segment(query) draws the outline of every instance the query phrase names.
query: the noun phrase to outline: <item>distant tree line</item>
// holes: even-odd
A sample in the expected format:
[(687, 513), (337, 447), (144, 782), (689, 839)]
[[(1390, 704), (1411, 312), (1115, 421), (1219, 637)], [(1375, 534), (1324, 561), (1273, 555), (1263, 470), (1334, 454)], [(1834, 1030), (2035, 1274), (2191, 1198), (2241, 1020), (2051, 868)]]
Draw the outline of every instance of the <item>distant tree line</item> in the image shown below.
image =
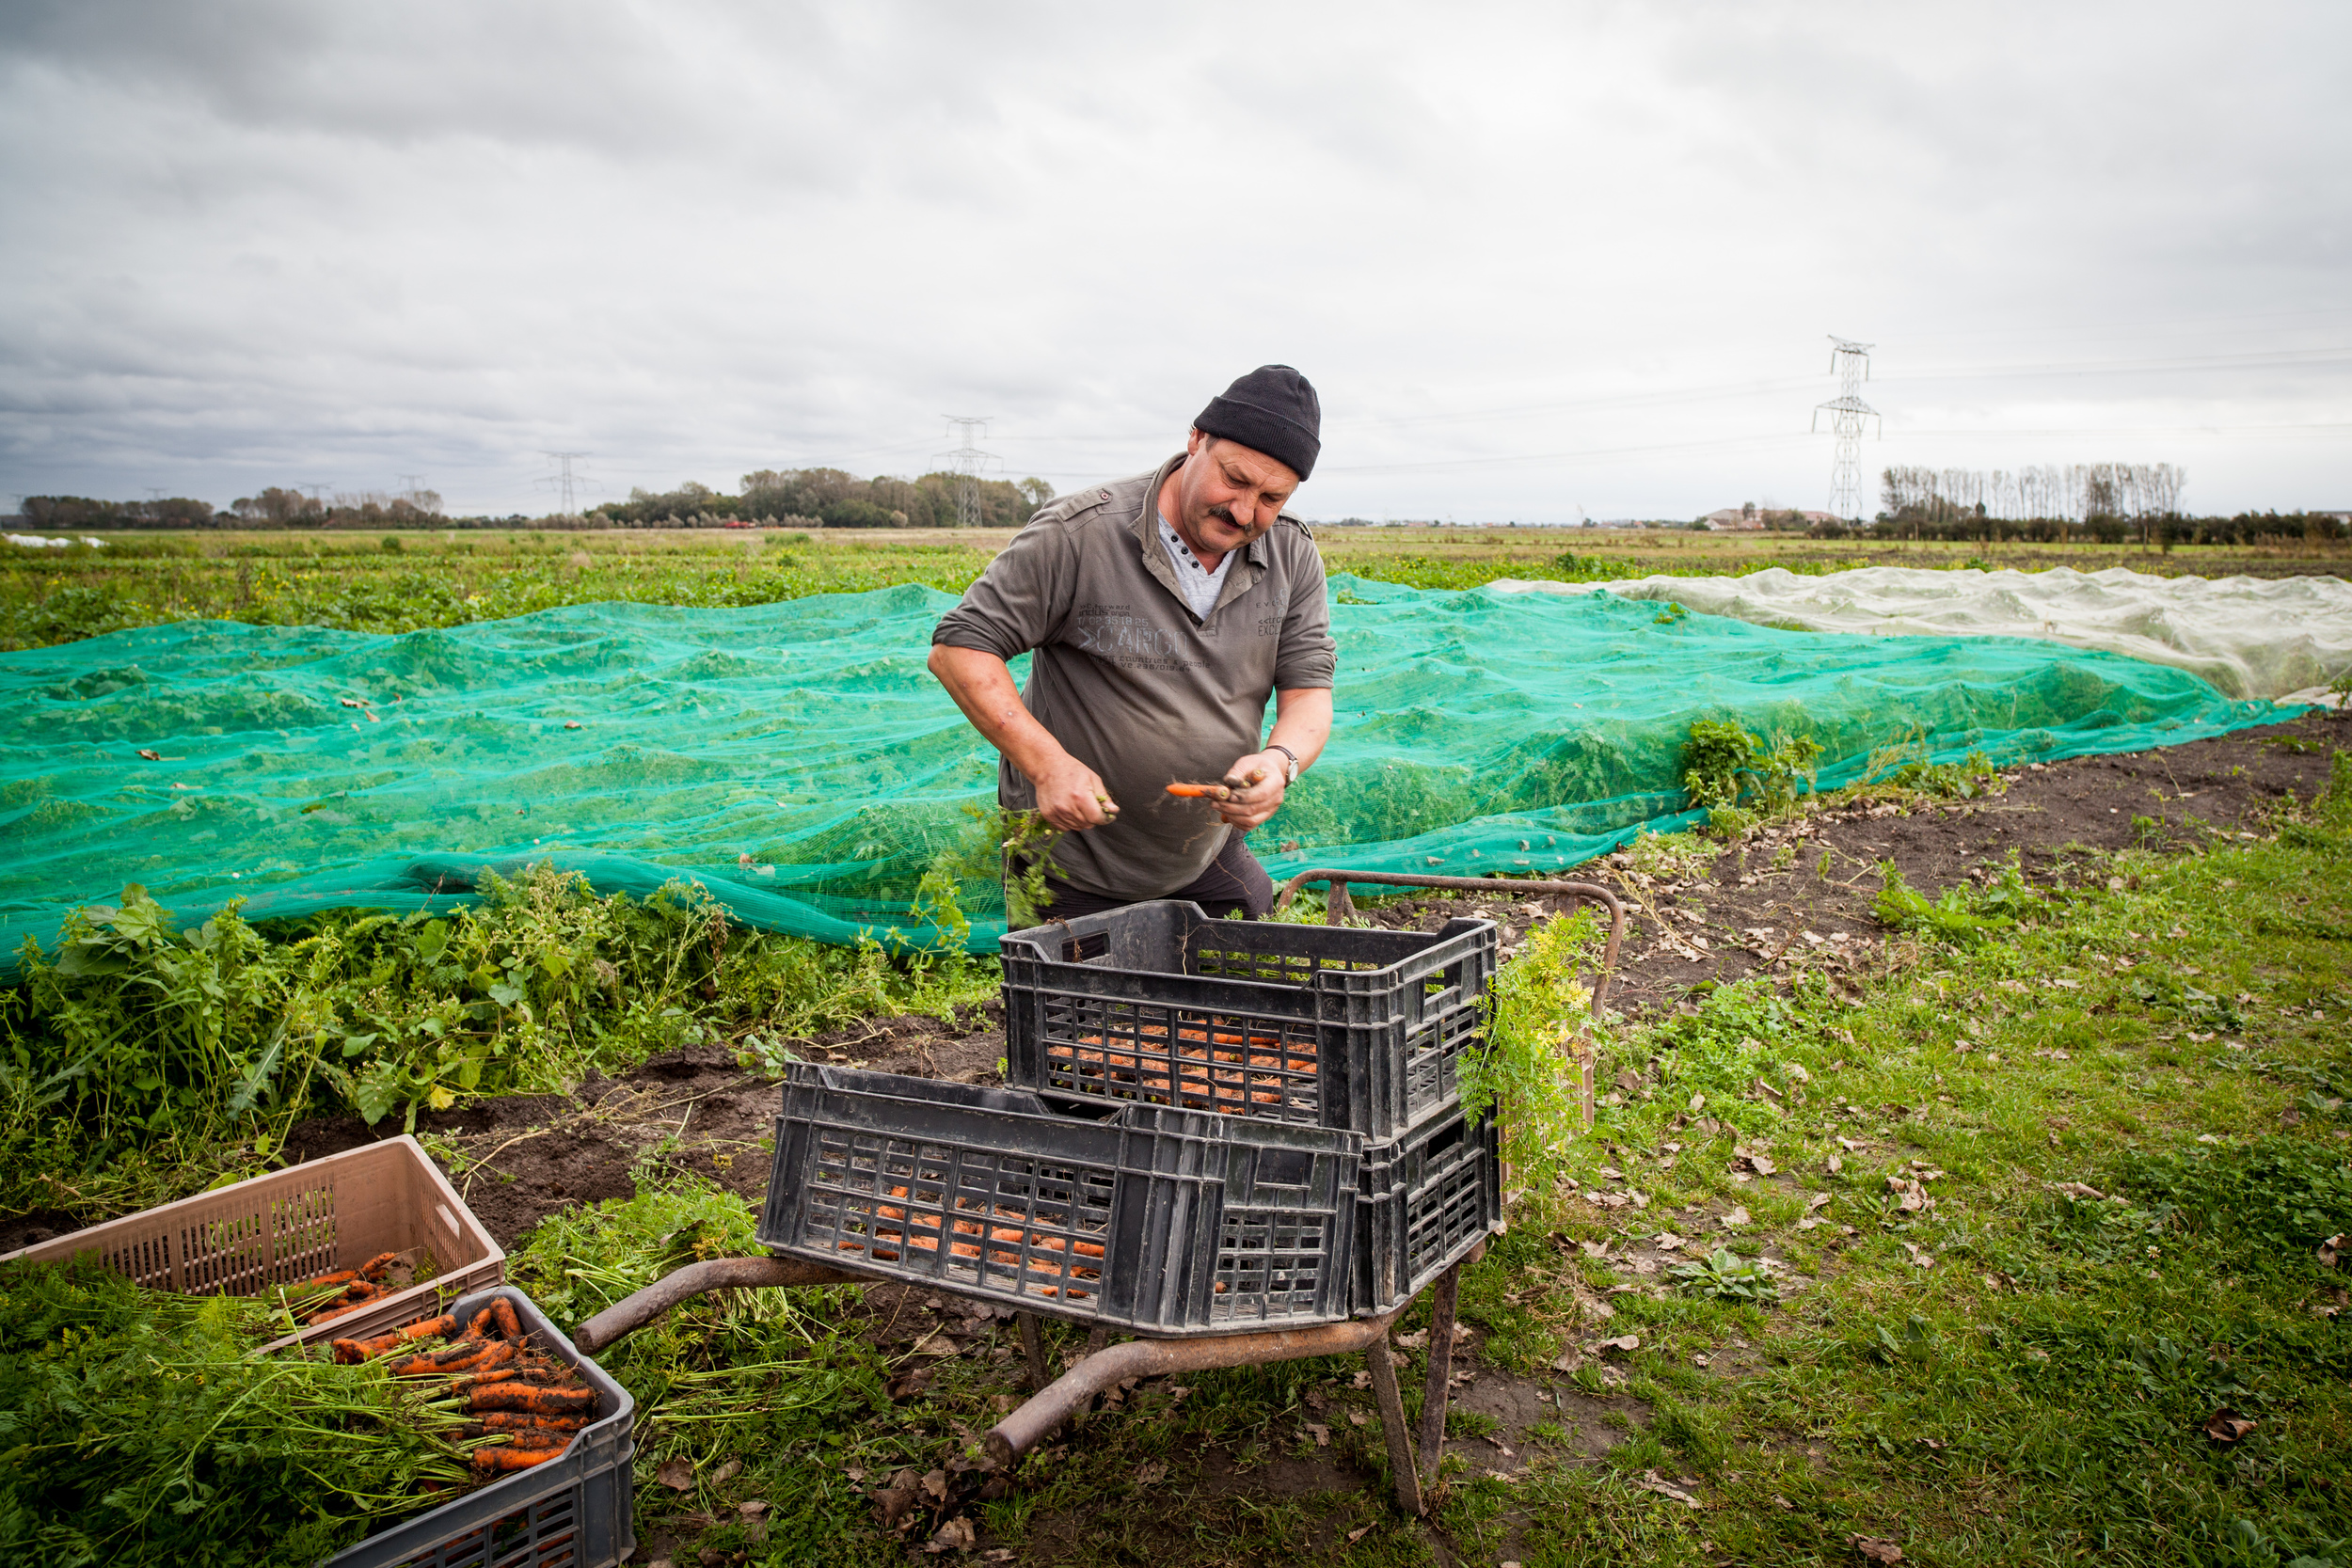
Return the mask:
[[(1882, 472), (1882, 509), (1864, 531), (1881, 538), (2056, 542), (2083, 539), (2105, 543), (2244, 545), (2276, 539), (2344, 539), (2351, 532), (2340, 516), (2319, 513), (2244, 513), (2230, 516), (2192, 516), (2180, 510), (2186, 472), (2171, 464), (2104, 463), (2030, 467), (2010, 470), (1937, 469), (1915, 466), (1889, 467)], [(1830, 521), (1813, 526), (1816, 536), (1837, 537), (1857, 531)]]
[(33, 527), (64, 530), (98, 528), (131, 529), (312, 529), (449, 526), (438, 493), (423, 489), (396, 495), (380, 492), (336, 493), (331, 499), (273, 485), (252, 497), (236, 499), (229, 509), (215, 510), (209, 502), (185, 497), (132, 502), (67, 496), (31, 496), (24, 498), (20, 513)]
[[(837, 468), (763, 469), (742, 476), (740, 495), (729, 495), (691, 482), (661, 494), (635, 488), (626, 502), (607, 502), (590, 510), (587, 520), (628, 527), (723, 526), (731, 522), (766, 522), (783, 526), (881, 529), (957, 527), (957, 488), (963, 480), (952, 472), (932, 472), (912, 480), (884, 476), (863, 480)], [(1056, 494), (1042, 479), (1028, 478), (1015, 483), (993, 479), (979, 482), (979, 527), (1017, 528)]]
[[(433, 491), (338, 493), (328, 498), (274, 485), (216, 511), (209, 502), (186, 498), (135, 502), (66, 496), (26, 497), (21, 512), (29, 525), (49, 530), (215, 528), (315, 530), (421, 527), (674, 528), (766, 522), (794, 528), (927, 529), (956, 527), (959, 474), (931, 472), (912, 480), (886, 476), (863, 479), (835, 468), (764, 469), (742, 476), (740, 494), (728, 494), (691, 482), (660, 494), (633, 488), (628, 500), (603, 503), (578, 516), (449, 517), (443, 515), (441, 498)], [(978, 483), (979, 527), (1018, 528), (1056, 493), (1042, 478), (983, 480)]]

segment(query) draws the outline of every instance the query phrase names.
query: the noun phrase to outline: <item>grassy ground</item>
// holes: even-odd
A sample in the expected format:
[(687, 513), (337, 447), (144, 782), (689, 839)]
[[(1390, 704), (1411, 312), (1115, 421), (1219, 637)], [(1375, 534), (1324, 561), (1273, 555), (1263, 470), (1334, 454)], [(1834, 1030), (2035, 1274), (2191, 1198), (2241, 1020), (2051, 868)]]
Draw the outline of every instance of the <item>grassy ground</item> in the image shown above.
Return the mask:
[[(53, 550), (0, 546), (0, 651), (53, 644), (135, 626), (198, 617), (392, 633), (486, 620), (574, 604), (612, 600), (708, 607), (739, 606), (915, 582), (959, 594), (1011, 535), (1005, 531), (783, 533), (699, 530), (358, 534), (244, 531), (108, 534), (106, 546)], [(1502, 577), (1589, 580), (1653, 573), (1740, 573), (1775, 564), (1808, 574), (1862, 565), (2071, 567), (2086, 571), (2119, 565), (2159, 574), (2343, 572), (2352, 546), (2308, 545), (2149, 551), (2137, 546), (1830, 542), (1783, 535), (1597, 531), (1325, 529), (1319, 536), (1329, 569), (1425, 588), (1468, 588)]]
[[(1453, 1416), (1445, 1497), (1426, 1524), (1393, 1512), (1375, 1402), (1355, 1361), (1305, 1362), (1138, 1384), (1006, 1479), (974, 1466), (976, 1442), (1018, 1387), (1010, 1324), (916, 1291), (798, 1292), (686, 1310), (606, 1358), (645, 1402), (639, 1537), (671, 1560), (896, 1562), (928, 1536), (1024, 1562), (1811, 1563), (1864, 1561), (1854, 1539), (1895, 1543), (1914, 1563), (2348, 1564), (2352, 1521), (2342, 1460), (2352, 1449), (2352, 1328), (2326, 1239), (2352, 1226), (2347, 1117), (2352, 760), (2340, 759), (2333, 803), (2253, 842), (2076, 860), (2061, 892), (1966, 895), (1979, 928), (1889, 930), (1882, 972), (1856, 999), (1750, 980), (1618, 1038), (1602, 1069), (1618, 1085), (1593, 1134), (1521, 1180), (1510, 1232), (1464, 1280), (1470, 1380)], [(750, 1234), (739, 1198), (651, 1180), (637, 1199), (549, 1221), (516, 1267), (564, 1315), (581, 1315), (689, 1256), (738, 1249)], [(1535, 1415), (1516, 1424), (1481, 1412), (1517, 1403)]]

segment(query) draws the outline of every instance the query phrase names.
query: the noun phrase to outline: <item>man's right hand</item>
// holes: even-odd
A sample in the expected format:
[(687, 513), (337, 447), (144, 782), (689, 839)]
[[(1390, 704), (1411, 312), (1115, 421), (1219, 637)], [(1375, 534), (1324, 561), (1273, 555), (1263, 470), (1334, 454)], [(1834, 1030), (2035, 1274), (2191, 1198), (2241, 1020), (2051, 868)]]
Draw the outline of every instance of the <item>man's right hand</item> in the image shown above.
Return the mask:
[(930, 668), (975, 726), (1034, 785), (1040, 814), (1056, 830), (1076, 832), (1116, 818), (1118, 808), (1098, 775), (1074, 758), (1025, 710), (1003, 659), (984, 651), (936, 643), (930, 652)]
[(1033, 779), (1039, 812), (1051, 826), (1065, 832), (1080, 831), (1115, 820), (1119, 810), (1098, 774), (1067, 754), (1041, 777)]

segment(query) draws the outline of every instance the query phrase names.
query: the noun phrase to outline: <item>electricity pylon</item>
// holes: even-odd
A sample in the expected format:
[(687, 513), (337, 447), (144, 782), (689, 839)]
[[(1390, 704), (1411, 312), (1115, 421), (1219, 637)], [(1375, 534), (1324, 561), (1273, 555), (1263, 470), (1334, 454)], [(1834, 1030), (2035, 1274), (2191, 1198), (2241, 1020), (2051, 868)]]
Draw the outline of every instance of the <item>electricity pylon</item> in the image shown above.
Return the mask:
[(1832, 371), (1839, 377), (1839, 396), (1817, 405), (1812, 427), (1818, 432), (1820, 412), (1830, 411), (1834, 415), (1833, 429), (1836, 442), (1832, 481), (1830, 511), (1840, 519), (1860, 520), (1861, 469), (1859, 450), (1865, 420), (1882, 417), (1860, 397), (1859, 388), (1868, 375), (1868, 355), (1873, 345), (1832, 337), (1833, 350)]
[(961, 436), (961, 445), (941, 455), (948, 459), (958, 478), (956, 496), (958, 528), (977, 528), (981, 524), (980, 476), (990, 463), (996, 461), (994, 455), (980, 450), (975, 440), (976, 432), (984, 438), (990, 418), (945, 416), (953, 433)]

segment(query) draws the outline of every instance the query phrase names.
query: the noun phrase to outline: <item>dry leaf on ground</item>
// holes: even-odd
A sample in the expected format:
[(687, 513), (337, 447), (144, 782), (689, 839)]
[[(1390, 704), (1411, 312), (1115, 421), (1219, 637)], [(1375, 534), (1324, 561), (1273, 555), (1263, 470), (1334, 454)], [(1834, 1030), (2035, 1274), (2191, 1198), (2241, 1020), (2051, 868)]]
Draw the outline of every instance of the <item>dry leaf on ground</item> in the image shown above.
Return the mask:
[(1686, 1490), (1663, 1480), (1656, 1469), (1645, 1471), (1643, 1478), (1634, 1483), (1636, 1487), (1680, 1502), (1693, 1510), (1702, 1506), (1698, 1499)]
[(943, 1524), (926, 1545), (925, 1550), (930, 1553), (971, 1550), (977, 1543), (977, 1534), (971, 1522), (959, 1516)]
[(1851, 1538), (1852, 1544), (1863, 1558), (1873, 1562), (1887, 1564), (1900, 1563), (1906, 1560), (1900, 1545), (1889, 1540), (1855, 1535)]
[(662, 1462), (657, 1468), (655, 1478), (660, 1483), (678, 1492), (691, 1491), (694, 1484), (694, 1470), (691, 1462), (681, 1457), (674, 1457)]
[(2206, 1436), (2217, 1442), (2233, 1444), (2256, 1430), (2258, 1422), (2225, 1406), (2216, 1411), (2201, 1426)]

